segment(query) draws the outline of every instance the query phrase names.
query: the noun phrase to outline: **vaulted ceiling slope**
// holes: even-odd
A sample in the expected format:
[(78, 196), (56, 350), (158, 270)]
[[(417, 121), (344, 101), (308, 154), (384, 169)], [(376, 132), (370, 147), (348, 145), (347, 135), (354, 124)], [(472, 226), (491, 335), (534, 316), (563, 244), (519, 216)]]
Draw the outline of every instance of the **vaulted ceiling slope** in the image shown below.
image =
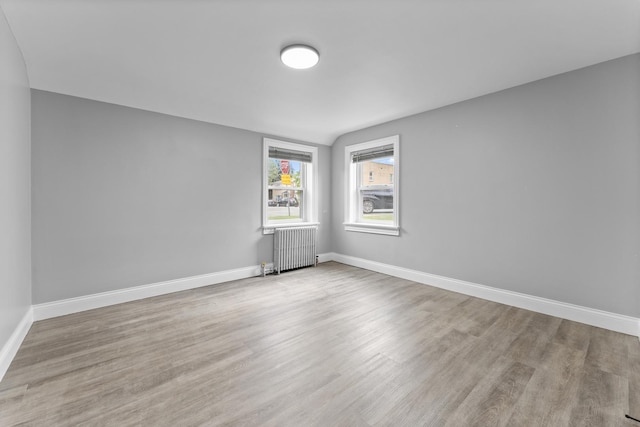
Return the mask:
[[(306, 141), (330, 144), (343, 133), (464, 100), (640, 51), (640, 0), (235, 0), (0, 0), (2, 7), (26, 60), (31, 87)], [(279, 51), (286, 45), (300, 42), (312, 45), (321, 53), (319, 65), (307, 71), (288, 69), (279, 60)]]

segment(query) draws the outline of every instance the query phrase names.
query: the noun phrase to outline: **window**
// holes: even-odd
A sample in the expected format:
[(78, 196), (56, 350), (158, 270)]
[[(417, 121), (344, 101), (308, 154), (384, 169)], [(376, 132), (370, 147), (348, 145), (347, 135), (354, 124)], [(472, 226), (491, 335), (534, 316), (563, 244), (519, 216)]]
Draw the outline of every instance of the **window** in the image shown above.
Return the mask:
[(399, 235), (398, 209), (399, 205), (398, 179), (399, 161), (399, 135), (345, 147), (345, 168), (347, 176), (347, 184), (345, 210), (345, 230), (392, 235)]
[(291, 143), (264, 138), (263, 191), (263, 229), (265, 234), (272, 234), (275, 227), (282, 227), (316, 223), (317, 219), (317, 204), (315, 196), (315, 188), (317, 180), (317, 148), (304, 145)]

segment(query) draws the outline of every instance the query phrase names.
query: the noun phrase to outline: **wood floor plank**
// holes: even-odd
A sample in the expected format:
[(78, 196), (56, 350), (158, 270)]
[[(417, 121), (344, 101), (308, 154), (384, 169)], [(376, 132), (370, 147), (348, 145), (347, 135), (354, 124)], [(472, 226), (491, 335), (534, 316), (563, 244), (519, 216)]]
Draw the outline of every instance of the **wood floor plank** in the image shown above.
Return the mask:
[(572, 406), (575, 402), (585, 358), (585, 352), (553, 342), (549, 345), (545, 354), (531, 378), (520, 398), (516, 404), (508, 424), (510, 426), (559, 426), (570, 425)]
[(538, 315), (536, 315), (531, 321), (526, 329), (520, 333), (505, 352), (507, 356), (514, 360), (531, 366), (536, 367), (543, 361), (543, 357), (552, 343), (552, 339), (555, 335), (561, 322), (561, 319), (548, 317), (550, 321), (543, 323), (537, 321)]
[(637, 338), (515, 308), (333, 262), (278, 275), (252, 278), (111, 306), (34, 323), (0, 385), (0, 426), (254, 426), (341, 426), (494, 425), (498, 426), (631, 425), (622, 412), (640, 415), (640, 345)]
[(625, 335), (609, 331), (599, 328), (591, 328), (591, 337), (586, 357), (586, 364), (609, 373), (626, 376), (629, 368), (628, 364), (629, 360), (628, 354), (629, 350), (625, 340)]
[(637, 419), (640, 419), (640, 341), (636, 337), (626, 336), (625, 340), (627, 344), (628, 352), (628, 363), (629, 369), (628, 373), (629, 389), (629, 397), (628, 414)]
[(402, 425), (441, 425), (464, 400), (478, 382), (484, 377), (501, 355), (490, 349), (490, 344), (469, 334), (462, 334), (467, 337), (456, 351), (448, 357), (442, 357), (436, 364), (433, 360), (433, 366), (428, 375), (422, 374), (417, 374), (406, 382), (411, 389), (376, 425), (397, 425), (398, 420), (402, 420)]
[(361, 407), (359, 409), (365, 421), (372, 425), (380, 424), (391, 416), (394, 410), (397, 411), (400, 402), (407, 402), (407, 396), (424, 383), (432, 378), (436, 378), (446, 364), (448, 359), (467, 350), (469, 336), (456, 330), (451, 330), (446, 334), (436, 339), (420, 353), (404, 363), (401, 370), (395, 374), (388, 386), (383, 388), (379, 394), (372, 396), (365, 396), (368, 401), (360, 403)]
[(626, 378), (597, 369), (587, 365), (582, 372), (576, 402), (571, 411), (571, 424), (575, 426), (618, 426), (627, 410), (628, 394), (628, 382)]
[(589, 347), (591, 336), (591, 331), (593, 327), (583, 324), (566, 320), (562, 320), (553, 341), (579, 350), (586, 351)]
[(511, 362), (504, 357), (474, 388), (461, 404), (446, 421), (446, 426), (455, 427), (463, 425), (483, 427), (496, 426), (506, 426), (515, 402), (519, 399), (535, 370), (531, 367), (518, 362)]

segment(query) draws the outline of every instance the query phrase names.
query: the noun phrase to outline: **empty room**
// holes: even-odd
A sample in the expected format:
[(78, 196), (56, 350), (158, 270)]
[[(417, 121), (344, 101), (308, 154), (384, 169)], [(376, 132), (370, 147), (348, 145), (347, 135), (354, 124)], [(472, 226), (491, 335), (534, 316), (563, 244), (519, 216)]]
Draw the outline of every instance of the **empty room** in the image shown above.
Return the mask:
[(636, 0), (339, 0), (0, 0), (0, 426), (640, 426), (640, 3)]

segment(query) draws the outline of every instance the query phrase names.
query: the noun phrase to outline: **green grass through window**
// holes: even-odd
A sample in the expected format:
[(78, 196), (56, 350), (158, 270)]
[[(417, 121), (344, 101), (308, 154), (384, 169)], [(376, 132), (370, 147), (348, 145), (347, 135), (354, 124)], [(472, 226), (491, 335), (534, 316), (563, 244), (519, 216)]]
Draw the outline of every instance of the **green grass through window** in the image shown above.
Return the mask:
[(374, 220), (381, 221), (379, 220), (388, 221), (392, 221), (393, 219), (393, 213), (374, 213), (370, 214), (363, 214), (363, 220)]

